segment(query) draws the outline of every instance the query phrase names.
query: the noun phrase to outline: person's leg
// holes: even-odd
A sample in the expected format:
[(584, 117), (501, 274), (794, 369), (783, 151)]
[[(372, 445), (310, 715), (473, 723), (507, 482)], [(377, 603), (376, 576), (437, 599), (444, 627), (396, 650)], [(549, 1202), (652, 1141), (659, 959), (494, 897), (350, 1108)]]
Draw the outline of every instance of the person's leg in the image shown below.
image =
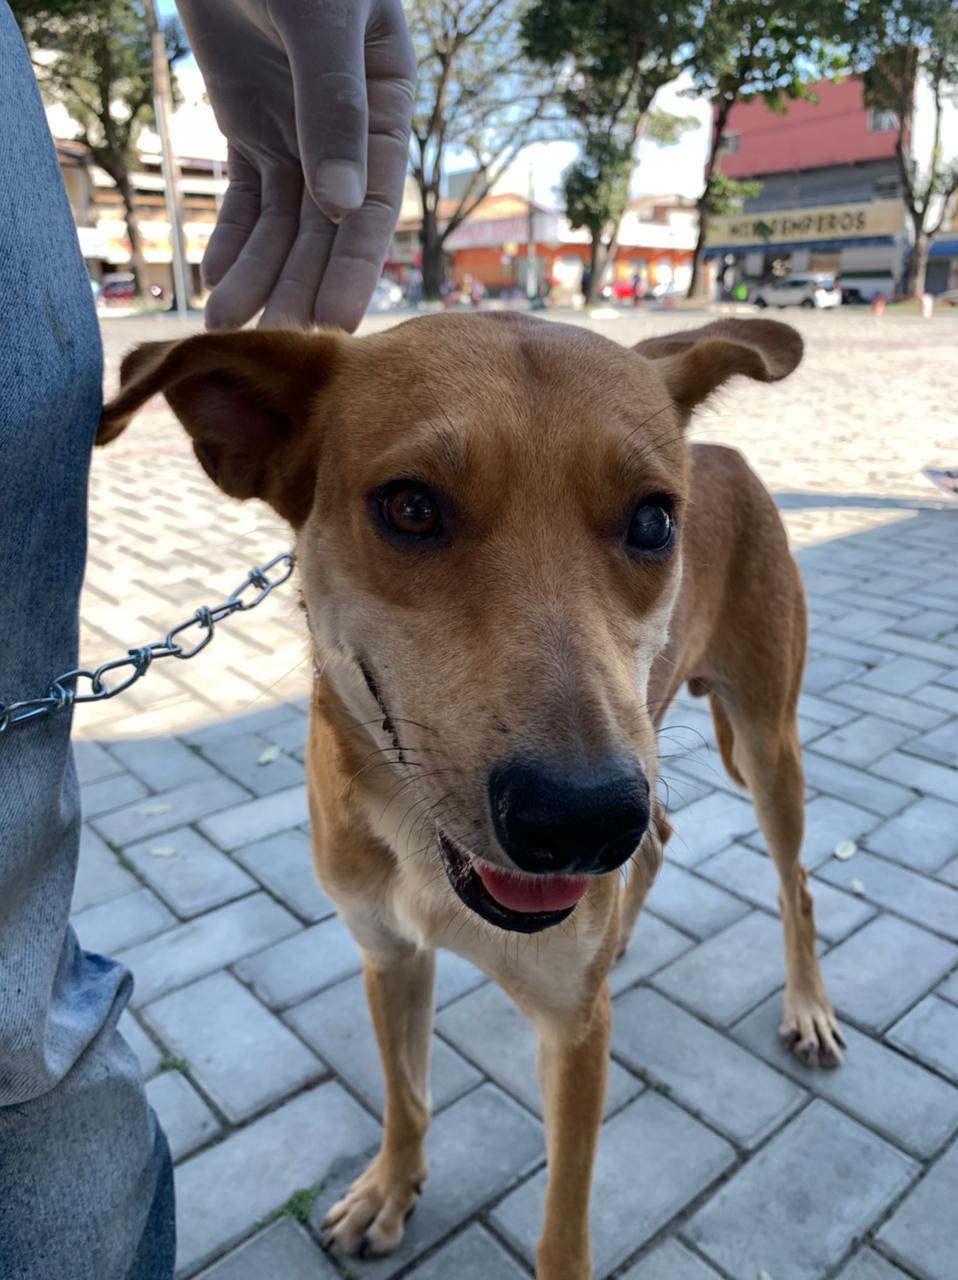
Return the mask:
[[(132, 984), (129, 975), (112, 961), (82, 953), (67, 922), (79, 844), (79, 792), (69, 746), (70, 715), (62, 713), (0, 734), (0, 1275), (5, 1280), (166, 1280), (173, 1272), (172, 1178), (168, 1148), (146, 1101), (139, 1065), (115, 1029)], [(77, 605), (85, 558), (87, 470), (100, 404), (101, 353), (91, 293), (29, 60), (5, 0), (0, 4), (0, 700), (45, 694), (52, 677), (76, 665)]]

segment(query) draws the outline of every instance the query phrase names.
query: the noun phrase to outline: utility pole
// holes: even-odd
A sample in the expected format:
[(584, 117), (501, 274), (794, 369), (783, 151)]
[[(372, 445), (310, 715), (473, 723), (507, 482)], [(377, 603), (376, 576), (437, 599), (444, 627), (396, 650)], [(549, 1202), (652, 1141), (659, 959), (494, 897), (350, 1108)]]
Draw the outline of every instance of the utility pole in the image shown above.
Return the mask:
[(163, 34), (158, 22), (154, 0), (144, 0), (144, 11), (151, 44), (155, 117), (161, 145), (161, 162), (172, 247), (172, 270), (177, 313), (180, 318), (187, 318), (190, 298), (189, 278), (184, 249), (179, 186), (179, 167), (172, 149), (170, 122), (172, 103), (171, 84)]

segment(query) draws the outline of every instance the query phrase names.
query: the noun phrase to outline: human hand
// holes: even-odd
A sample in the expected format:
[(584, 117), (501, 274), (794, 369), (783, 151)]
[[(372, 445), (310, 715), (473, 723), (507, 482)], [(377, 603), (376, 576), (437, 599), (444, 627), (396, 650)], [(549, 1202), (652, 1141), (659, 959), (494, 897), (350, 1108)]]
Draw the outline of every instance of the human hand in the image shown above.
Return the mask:
[(179, 12), (203, 75), (217, 122), (229, 143), (229, 186), (203, 261), (204, 280), (212, 290), (206, 308), (207, 328), (239, 327), (263, 307), (262, 325), (331, 324), (352, 331), (362, 318), (379, 276), (402, 200), (416, 65), (400, 0), (177, 0)]

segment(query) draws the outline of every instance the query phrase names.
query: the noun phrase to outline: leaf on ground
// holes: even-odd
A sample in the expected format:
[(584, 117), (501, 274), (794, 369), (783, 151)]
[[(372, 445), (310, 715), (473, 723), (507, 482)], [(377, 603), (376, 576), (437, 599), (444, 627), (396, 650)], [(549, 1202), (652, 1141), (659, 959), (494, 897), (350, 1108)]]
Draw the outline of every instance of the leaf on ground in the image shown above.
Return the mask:
[(273, 744), (263, 750), (257, 759), (257, 764), (261, 766), (266, 766), (276, 761), (279, 757), (281, 753), (280, 746)]
[(865, 891), (865, 887), (862, 881), (856, 878), (849, 881), (847, 887), (854, 893), (859, 896), (864, 896)]
[(165, 802), (158, 802), (141, 806), (137, 809), (137, 813), (144, 816), (158, 816), (172, 811), (172, 804)]
[(842, 861), (846, 861), (853, 857), (857, 850), (857, 846), (853, 841), (847, 840), (839, 842), (834, 849), (834, 854), (836, 858)]
[(152, 856), (158, 858), (171, 858), (177, 856), (177, 849), (173, 846), (157, 846), (149, 848), (148, 852)]

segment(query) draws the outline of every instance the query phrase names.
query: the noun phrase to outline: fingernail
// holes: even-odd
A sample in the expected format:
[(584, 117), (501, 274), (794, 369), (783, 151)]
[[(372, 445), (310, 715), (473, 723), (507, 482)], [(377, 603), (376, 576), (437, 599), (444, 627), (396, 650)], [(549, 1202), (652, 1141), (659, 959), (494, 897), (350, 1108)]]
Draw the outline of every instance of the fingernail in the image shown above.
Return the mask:
[(329, 159), (321, 163), (317, 169), (315, 194), (317, 201), (330, 217), (341, 217), (360, 208), (363, 202), (365, 193), (361, 175), (356, 165), (350, 161), (335, 159)]

